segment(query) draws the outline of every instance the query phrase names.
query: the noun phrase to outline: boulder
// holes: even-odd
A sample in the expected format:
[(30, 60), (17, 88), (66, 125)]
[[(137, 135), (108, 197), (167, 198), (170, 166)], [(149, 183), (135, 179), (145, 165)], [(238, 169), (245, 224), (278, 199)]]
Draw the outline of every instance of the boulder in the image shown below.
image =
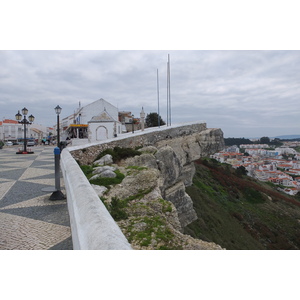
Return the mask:
[(99, 174), (103, 172), (108, 170), (113, 172), (114, 170), (115, 172), (116, 168), (111, 166), (102, 166), (94, 168), (92, 174)]
[(182, 164), (181, 166), (180, 161), (177, 156), (173, 149), (169, 146), (168, 146), (161, 147), (155, 155), (155, 156), (158, 162), (158, 167), (161, 173), (161, 183), (160, 185), (163, 192), (166, 188), (167, 188), (173, 185), (177, 182), (179, 177), (181, 174)]
[(91, 184), (91, 185), (96, 192), (99, 197), (103, 196), (103, 195), (107, 190), (107, 188), (103, 186), (95, 185)]
[(155, 156), (151, 154), (147, 153), (144, 153), (139, 156), (134, 156), (136, 157), (129, 158), (126, 160), (126, 164), (129, 166), (137, 166), (144, 167), (153, 168), (157, 169), (158, 168)]
[(102, 165), (106, 165), (114, 163), (113, 162), (112, 156), (109, 154), (108, 154), (104, 156), (100, 159), (94, 162), (94, 164)]
[(112, 172), (114, 171), (108, 170), (106, 170), (100, 173), (100, 177), (111, 178), (115, 178), (117, 176), (116, 173)]
[(196, 220), (197, 220), (197, 215), (193, 207), (193, 202), (189, 195), (185, 192), (185, 186), (183, 182), (179, 182), (165, 191), (165, 199), (168, 201), (172, 202), (175, 206), (177, 210), (179, 219), (182, 226), (183, 227), (184, 227)]
[(109, 170), (106, 170), (100, 173), (96, 174), (89, 179), (90, 181), (100, 178), (115, 178), (117, 176), (115, 172), (114, 174), (114, 172)]
[(144, 147), (138, 150), (139, 151), (143, 153), (155, 154), (156, 153), (158, 149), (156, 147), (152, 146), (148, 146)]

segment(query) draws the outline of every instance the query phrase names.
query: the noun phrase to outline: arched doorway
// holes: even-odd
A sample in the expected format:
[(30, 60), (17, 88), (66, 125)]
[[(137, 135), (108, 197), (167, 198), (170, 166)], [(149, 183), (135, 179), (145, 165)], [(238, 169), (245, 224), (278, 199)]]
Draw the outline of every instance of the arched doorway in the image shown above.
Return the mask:
[(96, 130), (96, 140), (103, 140), (108, 139), (108, 129), (104, 126), (99, 126)]

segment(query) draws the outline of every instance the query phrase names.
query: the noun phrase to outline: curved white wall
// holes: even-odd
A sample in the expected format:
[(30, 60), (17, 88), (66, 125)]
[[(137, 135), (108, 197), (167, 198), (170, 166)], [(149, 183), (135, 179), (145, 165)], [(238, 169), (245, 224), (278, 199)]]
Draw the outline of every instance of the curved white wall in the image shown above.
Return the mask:
[(61, 154), (61, 167), (65, 183), (70, 220), (74, 250), (132, 250), (131, 246), (122, 232), (103, 204), (83, 173), (77, 163), (66, 147)]

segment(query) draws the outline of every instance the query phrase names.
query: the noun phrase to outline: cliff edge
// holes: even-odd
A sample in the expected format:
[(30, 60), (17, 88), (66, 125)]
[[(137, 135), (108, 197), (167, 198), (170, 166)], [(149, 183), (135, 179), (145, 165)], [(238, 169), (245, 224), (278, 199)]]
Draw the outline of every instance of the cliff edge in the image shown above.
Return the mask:
[(112, 147), (143, 147), (139, 150), (141, 154), (121, 161), (112, 165), (125, 175), (122, 182), (111, 187), (105, 192), (99, 194), (114, 218), (129, 241), (135, 249), (222, 249), (219, 245), (202, 241), (183, 234), (184, 228), (198, 218), (194, 209), (192, 200), (185, 190), (192, 182), (195, 171), (194, 161), (218, 151), (224, 147), (223, 132), (219, 129), (207, 129), (202, 123), (158, 132), (150, 134), (132, 137), (128, 139), (113, 141), (108, 144), (95, 146), (86, 150), (79, 149), (72, 153), (76, 160), (83, 163), (94, 161), (96, 156), (106, 149), (112, 149)]

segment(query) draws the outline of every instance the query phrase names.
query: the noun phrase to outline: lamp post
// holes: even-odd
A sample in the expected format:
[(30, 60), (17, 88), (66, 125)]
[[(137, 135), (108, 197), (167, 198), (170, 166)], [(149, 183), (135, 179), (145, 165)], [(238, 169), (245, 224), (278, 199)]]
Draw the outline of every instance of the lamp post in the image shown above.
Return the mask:
[(58, 105), (54, 108), (57, 115), (57, 147), (60, 147), (60, 135), (59, 120), (59, 115), (61, 112), (62, 108)]
[(60, 182), (60, 156), (61, 152), (60, 145), (60, 136), (59, 115), (61, 112), (62, 108), (58, 105), (54, 108), (57, 115), (57, 148), (56, 146), (54, 150), (55, 166), (55, 189), (53, 193), (51, 195), (49, 199), (50, 200), (61, 200), (65, 199), (65, 197), (61, 191)]
[(132, 133), (134, 133), (134, 115), (132, 113)]
[[(26, 117), (28, 113), (28, 109), (24, 107), (22, 110), (22, 114), (20, 114), (20, 111), (15, 115), (17, 122), (24, 125), (24, 147), (23, 151), (20, 151), (16, 153), (19, 154), (31, 154), (35, 152), (27, 152), (27, 147), (26, 130), (26, 125), (32, 124), (35, 118), (32, 114), (28, 117), (28, 121), (26, 118)], [(23, 121), (22, 119), (22, 115), (24, 116)]]

